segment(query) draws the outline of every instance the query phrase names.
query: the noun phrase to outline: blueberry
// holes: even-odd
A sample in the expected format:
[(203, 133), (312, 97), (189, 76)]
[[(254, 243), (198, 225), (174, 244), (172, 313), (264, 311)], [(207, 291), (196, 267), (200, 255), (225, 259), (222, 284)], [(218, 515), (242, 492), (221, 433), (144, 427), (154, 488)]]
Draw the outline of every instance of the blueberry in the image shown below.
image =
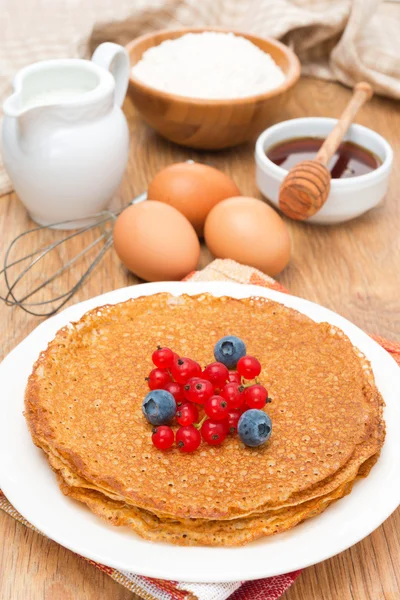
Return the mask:
[(268, 440), (271, 434), (272, 428), (272, 423), (270, 418), (264, 411), (257, 409), (250, 409), (243, 413), (240, 418), (238, 424), (238, 433), (241, 440), (245, 445), (252, 447), (260, 446)]
[(233, 336), (225, 336), (217, 342), (214, 348), (214, 356), (217, 362), (221, 362), (223, 364), (229, 369), (234, 369), (236, 366), (239, 359), (246, 355), (246, 347), (244, 343), (240, 338)]
[(143, 414), (150, 423), (156, 426), (168, 424), (174, 417), (176, 413), (176, 402), (174, 396), (168, 391), (160, 389), (156, 389), (147, 394), (143, 401), (142, 408)]

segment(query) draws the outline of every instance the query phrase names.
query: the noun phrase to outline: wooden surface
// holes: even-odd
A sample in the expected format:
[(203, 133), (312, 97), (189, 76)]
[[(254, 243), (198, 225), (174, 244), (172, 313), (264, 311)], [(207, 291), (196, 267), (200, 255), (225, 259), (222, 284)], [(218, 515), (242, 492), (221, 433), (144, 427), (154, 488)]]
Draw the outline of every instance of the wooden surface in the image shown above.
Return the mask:
[[(394, 147), (396, 160), (389, 192), (384, 205), (349, 224), (320, 228), (288, 221), (293, 244), (293, 259), (279, 279), (292, 293), (320, 303), (340, 313), (368, 332), (400, 340), (399, 268), (400, 264), (400, 204), (397, 197), (400, 183), (400, 112), (396, 103), (375, 97), (358, 115), (357, 122), (371, 126), (386, 137)], [(33, 533), (4, 514), (0, 512), (0, 600), (135, 600), (134, 595), (77, 556), (39, 535)], [(398, 600), (400, 596), (400, 511), (396, 512), (386, 523), (366, 539), (349, 550), (317, 566), (306, 569), (285, 596), (285, 600)], [(214, 164), (233, 176), (244, 194), (258, 196), (254, 180), (253, 145), (213, 154), (201, 154), (174, 146), (160, 139), (135, 116), (129, 100), (125, 107), (129, 119), (132, 141), (130, 162), (120, 195), (120, 202), (128, 202), (132, 196), (144, 190), (149, 179), (163, 166), (175, 161), (190, 158), (203, 160)], [(339, 116), (351, 93), (339, 85), (306, 79), (299, 82), (294, 98), (281, 115), (281, 119), (300, 116)], [(73, 301), (77, 301), (138, 281), (123, 268), (111, 250), (100, 266)], [(19, 309), (8, 308), (0, 304), (1, 356), (5, 355), (37, 325), (40, 319), (28, 316)], [(13, 195), (0, 199), (0, 234), (2, 255), (8, 242), (30, 224), (18, 200)], [(211, 258), (207, 250), (203, 248), (201, 265), (207, 264)], [(66, 254), (60, 251), (55, 257), (54, 265), (65, 259)], [(72, 276), (66, 276), (61, 285), (71, 284)], [(78, 241), (74, 249), (81, 248)]]

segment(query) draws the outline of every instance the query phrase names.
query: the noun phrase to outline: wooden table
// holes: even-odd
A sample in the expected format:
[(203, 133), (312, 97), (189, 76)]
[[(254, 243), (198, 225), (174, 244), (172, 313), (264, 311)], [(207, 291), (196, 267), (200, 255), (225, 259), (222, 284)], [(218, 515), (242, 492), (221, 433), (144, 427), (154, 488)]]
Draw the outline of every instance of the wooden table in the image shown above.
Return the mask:
[[(314, 227), (288, 221), (293, 244), (293, 259), (279, 279), (292, 293), (320, 303), (340, 313), (368, 332), (400, 340), (399, 268), (400, 264), (400, 203), (397, 198), (400, 185), (400, 112), (394, 102), (376, 97), (359, 113), (358, 122), (371, 127), (387, 138), (397, 152), (389, 193), (383, 205), (353, 222), (333, 227)], [(77, 556), (19, 524), (0, 512), (0, 599), (8, 600), (135, 600), (134, 595)], [(285, 596), (285, 600), (398, 600), (400, 596), (400, 510), (374, 533), (351, 549), (317, 566), (306, 569)], [(129, 167), (120, 192), (121, 202), (127, 202), (136, 194), (144, 190), (148, 181), (162, 166), (187, 158), (206, 160), (232, 175), (244, 194), (259, 197), (254, 180), (253, 145), (214, 154), (202, 154), (177, 147), (162, 140), (138, 119), (128, 99), (125, 106), (129, 121), (132, 141)], [(349, 91), (338, 85), (304, 78), (298, 85), (290, 104), (281, 119), (303, 116), (338, 116), (349, 97)], [(73, 303), (112, 289), (137, 282), (136, 278), (125, 271), (112, 250), (76, 297)], [(1, 356), (5, 355), (38, 324), (39, 319), (1, 304)], [(2, 255), (9, 241), (30, 225), (24, 210), (14, 195), (0, 199), (0, 234)], [(212, 259), (207, 249), (202, 248), (201, 267)], [(68, 285), (72, 276), (67, 275), (62, 283)]]

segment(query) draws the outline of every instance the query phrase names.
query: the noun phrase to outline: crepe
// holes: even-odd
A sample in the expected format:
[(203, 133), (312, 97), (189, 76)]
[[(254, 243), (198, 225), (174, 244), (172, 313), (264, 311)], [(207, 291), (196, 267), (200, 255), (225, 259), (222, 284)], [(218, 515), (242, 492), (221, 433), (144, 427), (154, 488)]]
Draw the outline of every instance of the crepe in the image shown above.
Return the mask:
[(362, 477), (366, 477), (379, 455), (375, 455), (362, 464), (355, 479), (345, 482), (329, 493), (318, 498), (290, 507), (269, 510), (265, 513), (253, 515), (246, 518), (238, 518), (226, 520), (193, 519), (177, 520), (170, 518), (157, 517), (155, 514), (111, 498), (96, 491), (85, 488), (67, 486), (62, 476), (58, 475), (60, 487), (64, 494), (84, 503), (96, 514), (113, 525), (129, 527), (146, 539), (184, 545), (232, 546), (247, 543), (262, 536), (280, 533), (289, 529), (301, 522), (320, 513), (330, 504), (348, 494), (351, 490), (355, 481)]
[[(97, 514), (116, 524), (126, 524), (147, 539), (161, 539), (183, 544), (234, 545), (289, 528), (324, 509), (333, 501), (349, 492), (354, 482), (377, 458), (384, 440), (383, 401), (375, 385), (370, 364), (342, 331), (326, 323), (316, 323), (299, 312), (264, 298), (238, 300), (207, 295), (174, 297), (168, 294), (158, 294), (90, 311), (79, 322), (61, 329), (36, 362), (26, 390), (26, 417), (35, 443), (44, 450), (53, 469), (57, 472), (62, 491), (86, 504)], [(272, 402), (266, 407), (273, 423), (273, 433), (268, 443), (258, 448), (247, 448), (236, 436), (228, 438), (219, 448), (203, 443), (195, 453), (183, 454), (176, 448), (162, 453), (151, 444), (151, 427), (142, 416), (141, 403), (148, 390), (144, 378), (152, 368), (151, 355), (157, 345), (167, 345), (182, 356), (191, 356), (204, 365), (213, 361), (213, 348), (216, 341), (227, 334), (240, 336), (246, 343), (248, 353), (258, 357), (263, 367), (260, 380), (268, 389)]]

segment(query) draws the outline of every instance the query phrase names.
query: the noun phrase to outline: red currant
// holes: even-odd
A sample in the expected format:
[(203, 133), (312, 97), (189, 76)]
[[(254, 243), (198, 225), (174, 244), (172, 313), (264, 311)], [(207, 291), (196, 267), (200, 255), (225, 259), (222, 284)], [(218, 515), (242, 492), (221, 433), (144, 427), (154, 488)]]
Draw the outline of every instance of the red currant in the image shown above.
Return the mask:
[(176, 419), (180, 426), (187, 426), (197, 422), (199, 417), (198, 409), (193, 403), (189, 402), (184, 402), (179, 408), (178, 412), (176, 414)]
[(224, 420), (227, 416), (229, 411), (229, 407), (227, 401), (221, 396), (217, 395), (213, 395), (206, 401), (204, 407), (206, 415), (212, 419), (217, 421)]
[(170, 348), (158, 346), (157, 350), (153, 352), (152, 356), (152, 360), (156, 367), (170, 369), (172, 366), (174, 358), (174, 353)]
[[(174, 360), (171, 369), (171, 373), (173, 378), (179, 383), (183, 384), (190, 378), (194, 377), (199, 374), (199, 366), (196, 362), (189, 358), (179, 357)], [(201, 367), (200, 370), (201, 373)]]
[(208, 380), (213, 384), (214, 388), (222, 388), (228, 380), (229, 372), (226, 366), (219, 362), (215, 362), (210, 364), (204, 369), (203, 373), (203, 377)]
[(195, 366), (195, 375), (194, 373), (193, 377), (201, 377), (202, 375), (202, 369), (199, 363), (195, 361), (193, 361), (193, 362)]
[(261, 373), (261, 365), (259, 361), (255, 357), (249, 356), (245, 356), (240, 358), (237, 365), (237, 370), (242, 377), (248, 380), (254, 379), (256, 377)]
[(219, 445), (225, 440), (227, 433), (227, 426), (222, 422), (217, 422), (207, 419), (203, 424), (201, 428), (201, 434), (205, 442), (206, 442), (210, 445)]
[(228, 382), (237, 383), (239, 386), (241, 383), (241, 378), (240, 374), (236, 371), (229, 371), (228, 380)]
[(220, 394), (227, 402), (230, 409), (236, 409), (241, 407), (244, 401), (244, 397), (240, 387), (237, 383), (229, 382), (221, 390)]
[(148, 383), (148, 385), (151, 390), (160, 389), (164, 389), (165, 385), (170, 381), (171, 381), (171, 377), (166, 369), (155, 368), (151, 371), (146, 379)]
[(201, 442), (201, 436), (199, 432), (193, 425), (190, 425), (179, 428), (176, 434), (176, 442), (179, 449), (183, 452), (191, 452), (196, 450), (199, 446)]
[(268, 397), (268, 393), (266, 388), (260, 384), (256, 384), (249, 387), (245, 389), (244, 393), (244, 398), (246, 403), (249, 408), (256, 409), (261, 409), (265, 406)]
[(174, 432), (169, 426), (163, 425), (158, 427), (153, 430), (152, 439), (153, 444), (159, 449), (164, 450), (168, 449), (173, 445), (174, 439)]
[(241, 413), (239, 410), (233, 409), (228, 412), (228, 414), (227, 419), (223, 422), (227, 425), (228, 431), (228, 433), (233, 434), (237, 432), (237, 427), (239, 419), (240, 419)]
[(177, 403), (182, 403), (184, 400), (183, 386), (180, 384), (174, 381), (168, 381), (165, 385), (163, 389), (171, 393), (174, 397)]
[(212, 385), (208, 380), (202, 379), (196, 377), (188, 380), (184, 386), (184, 394), (186, 399), (192, 402), (199, 404), (204, 404), (207, 399), (211, 397), (214, 393), (214, 389)]

